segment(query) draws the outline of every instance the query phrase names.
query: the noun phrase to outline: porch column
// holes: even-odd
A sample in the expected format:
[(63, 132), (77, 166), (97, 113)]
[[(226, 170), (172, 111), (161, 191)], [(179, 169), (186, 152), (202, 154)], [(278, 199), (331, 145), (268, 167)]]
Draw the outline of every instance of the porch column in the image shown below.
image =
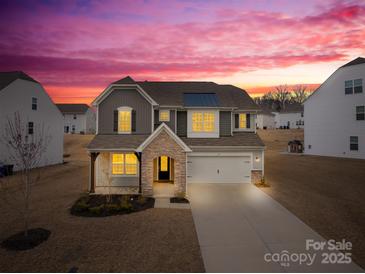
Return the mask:
[(99, 152), (91, 152), (90, 155), (90, 193), (95, 193), (95, 161), (97, 157), (99, 154)]
[(135, 154), (139, 162), (139, 188), (138, 193), (141, 194), (142, 194), (142, 152), (135, 152)]

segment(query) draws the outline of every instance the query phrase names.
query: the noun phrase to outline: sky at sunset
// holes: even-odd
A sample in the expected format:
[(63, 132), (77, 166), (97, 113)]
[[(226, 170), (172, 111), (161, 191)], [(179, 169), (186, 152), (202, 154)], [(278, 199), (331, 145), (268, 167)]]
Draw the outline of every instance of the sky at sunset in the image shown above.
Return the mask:
[(21, 70), (42, 83), (55, 102), (91, 102), (109, 83), (129, 75), (136, 80), (199, 80), (236, 85), (245, 89), (253, 96), (269, 91), (270, 87), (281, 84), (310, 84), (311, 89), (324, 81), (336, 68), (359, 56), (365, 56), (365, 0), (350, 1), (342, 0), (300, 1), (286, 0), (206, 1), (198, 0), (164, 1), (160, 0), (96, 1), (10, 1), (0, 0), (0, 71)]

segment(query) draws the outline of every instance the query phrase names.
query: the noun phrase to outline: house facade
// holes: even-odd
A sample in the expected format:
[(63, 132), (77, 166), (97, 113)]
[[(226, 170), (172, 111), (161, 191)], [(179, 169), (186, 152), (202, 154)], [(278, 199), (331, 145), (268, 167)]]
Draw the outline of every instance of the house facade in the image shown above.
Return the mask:
[(82, 133), (87, 134), (95, 134), (96, 130), (96, 115), (95, 110), (91, 108), (86, 104), (57, 104), (57, 106), (63, 115), (64, 123), (64, 133), (78, 134)]
[(365, 58), (359, 57), (336, 70), (304, 103), (305, 115), (304, 139), (305, 143), (305, 153), (315, 155), (355, 158), (365, 159), (365, 97), (363, 85), (365, 77)]
[[(5, 125), (8, 119), (13, 120), (15, 113), (19, 113), (20, 119), (22, 120), (25, 132), (28, 137), (37, 133), (37, 127), (44, 127), (45, 133), (49, 139), (48, 145), (39, 166), (58, 164), (63, 162), (63, 121), (61, 113), (52, 101), (40, 83), (24, 73), (19, 71), (13, 72), (0, 72), (0, 135), (4, 135)], [(0, 142), (0, 162), (10, 165), (14, 164), (9, 157), (9, 149), (4, 143)], [(15, 166), (15, 170), (18, 168)]]
[(304, 117), (304, 106), (299, 104), (294, 103), (296, 104), (289, 104), (285, 105), (285, 108), (284, 108), (279, 111), (273, 112), (274, 116), (274, 121), (276, 130), (277, 129), (283, 128), (296, 129), (303, 129), (304, 127), (305, 122)]
[(261, 110), (260, 111), (257, 115), (256, 124), (257, 129), (275, 129), (275, 115), (273, 112), (273, 111), (270, 106), (260, 105), (259, 105)]
[(103, 193), (140, 193), (147, 196), (156, 195), (156, 189), (170, 189), (170, 195), (185, 193), (189, 184), (200, 183), (248, 183), (262, 179), (264, 169), (264, 144), (256, 133), (256, 114), (259, 109), (244, 90), (228, 85), (219, 85), (212, 82), (136, 82), (128, 76), (112, 84), (93, 101), (97, 111), (97, 122), (96, 135), (87, 148), (90, 154), (90, 192)]

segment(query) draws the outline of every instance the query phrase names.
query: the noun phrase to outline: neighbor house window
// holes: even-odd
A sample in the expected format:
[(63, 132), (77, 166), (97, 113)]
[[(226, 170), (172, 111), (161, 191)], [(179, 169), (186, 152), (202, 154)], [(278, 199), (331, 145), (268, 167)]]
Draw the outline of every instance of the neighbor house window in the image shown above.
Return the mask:
[(247, 115), (244, 113), (240, 113), (239, 116), (239, 128), (241, 129), (245, 129), (247, 125)]
[(32, 122), (28, 122), (28, 134), (31, 135), (34, 133), (34, 123)]
[(138, 168), (137, 163), (138, 163), (136, 155), (133, 153), (113, 153), (112, 156), (112, 174), (115, 175), (136, 175), (137, 173)]
[(130, 133), (131, 131), (131, 110), (129, 107), (128, 109), (124, 108), (120, 108), (118, 111), (118, 132), (121, 133)]
[(75, 113), (73, 116), (74, 121), (75, 120), (77, 119), (77, 115)]
[(358, 136), (350, 136), (350, 150), (355, 151), (359, 150), (358, 149)]
[(349, 80), (345, 81), (345, 94), (362, 93), (363, 91), (362, 83), (362, 79), (357, 79), (353, 80)]
[(32, 110), (37, 110), (37, 98), (33, 97), (32, 98)]
[(163, 122), (167, 122), (170, 121), (170, 111), (168, 110), (160, 110), (159, 113), (159, 121)]
[(362, 79), (355, 79), (354, 82), (354, 93), (361, 93), (363, 92), (362, 83)]
[(213, 112), (193, 112), (192, 115), (192, 131), (195, 132), (214, 132), (215, 128), (215, 113)]
[(356, 106), (356, 120), (365, 120), (365, 106)]

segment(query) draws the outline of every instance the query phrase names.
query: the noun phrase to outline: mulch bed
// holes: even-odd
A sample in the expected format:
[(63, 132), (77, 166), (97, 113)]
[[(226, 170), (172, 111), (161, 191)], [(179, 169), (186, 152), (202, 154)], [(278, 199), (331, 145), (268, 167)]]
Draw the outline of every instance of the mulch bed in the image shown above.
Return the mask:
[(24, 231), (21, 232), (11, 236), (2, 242), (1, 245), (4, 249), (19, 251), (31, 249), (37, 246), (48, 239), (51, 233), (50, 231), (42, 228), (34, 228), (36, 229), (32, 229), (28, 230), (28, 235), (26, 238), (24, 235)]
[(75, 202), (71, 209), (71, 214), (73, 215), (87, 217), (105, 217), (109, 216), (127, 214), (144, 210), (155, 207), (154, 206), (155, 199), (150, 197), (146, 197), (139, 195), (88, 195), (82, 197)]
[(189, 203), (189, 202), (186, 198), (180, 197), (173, 197), (171, 198), (170, 199), (170, 203)]

